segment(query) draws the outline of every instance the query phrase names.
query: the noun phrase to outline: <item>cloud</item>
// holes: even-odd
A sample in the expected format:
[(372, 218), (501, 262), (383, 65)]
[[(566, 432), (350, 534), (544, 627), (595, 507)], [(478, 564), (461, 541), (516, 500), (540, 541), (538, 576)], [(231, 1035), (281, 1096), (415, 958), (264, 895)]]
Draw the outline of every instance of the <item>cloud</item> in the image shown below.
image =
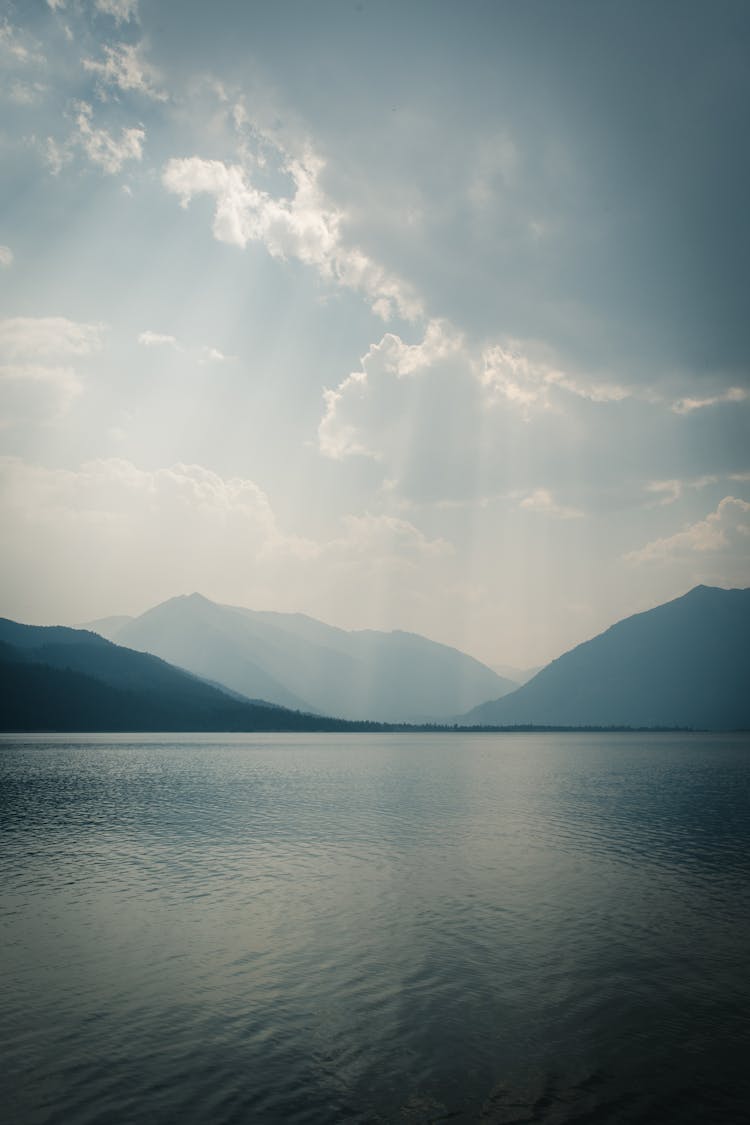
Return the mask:
[(147, 330), (139, 334), (138, 339), (138, 343), (146, 347), (167, 347), (179, 349), (179, 344), (176, 337)]
[(381, 451), (364, 435), (370, 430), (373, 412), (386, 421), (388, 410), (372, 409), (383, 381), (393, 376), (397, 380), (425, 373), (434, 365), (460, 353), (462, 339), (446, 322), (435, 320), (428, 323), (422, 342), (417, 344), (407, 344), (396, 334), (386, 333), (377, 344), (373, 344), (361, 361), (361, 370), (349, 374), (336, 389), (325, 389), (323, 393), (325, 408), (318, 430), (319, 449), (324, 456), (338, 461), (355, 454), (379, 459)]
[(78, 372), (70, 364), (70, 359), (82, 359), (98, 351), (102, 342), (102, 326), (75, 322), (61, 317), (36, 318), (19, 317), (0, 320), (0, 412), (3, 427), (7, 428), (31, 422), (48, 423), (56, 421), (65, 414), (71, 403), (83, 391), (83, 382)]
[(167, 348), (195, 360), (199, 363), (210, 363), (223, 362), (230, 358), (216, 348), (211, 346), (189, 347), (181, 343), (175, 336), (146, 330), (138, 335), (138, 343), (147, 348)]
[(443, 538), (430, 539), (410, 522), (390, 515), (366, 513), (360, 516), (347, 516), (343, 518), (344, 535), (335, 539), (323, 549), (325, 555), (342, 554), (346, 556), (353, 555), (375, 560), (381, 569), (414, 570), (424, 559), (453, 554), (453, 546)]
[[(644, 486), (647, 492), (654, 494), (657, 498), (653, 505), (657, 507), (670, 505), (681, 499), (687, 489), (695, 490), (719, 483), (720, 477), (714, 474), (708, 474), (699, 477), (684, 479), (657, 480), (649, 482)], [(743, 480), (748, 479), (741, 474), (728, 474), (725, 479)]]
[(341, 606), (342, 591), (352, 615), (363, 614), (363, 590), (370, 592), (396, 573), (403, 581), (407, 599), (418, 595), (431, 572), (453, 553), (445, 541), (431, 539), (407, 521), (371, 513), (344, 518), (339, 533), (324, 541), (289, 534), (280, 527), (268, 496), (252, 479), (223, 476), (199, 464), (179, 464), (146, 470), (125, 459), (109, 458), (87, 462), (74, 470), (42, 467), (9, 457), (0, 459), (0, 515), (6, 535), (6, 548), (0, 555), (0, 577), (4, 588), (38, 589), (43, 613), (48, 599), (53, 606), (68, 605), (72, 620), (82, 620), (126, 603), (139, 610), (176, 593), (198, 590), (218, 600), (274, 608), (308, 606), (325, 615), (325, 607)]
[(581, 510), (571, 507), (561, 505), (555, 502), (552, 495), (547, 489), (539, 488), (520, 501), (519, 508), (528, 510), (559, 519), (575, 519), (582, 518), (584, 514)]
[(20, 357), (83, 356), (98, 350), (102, 345), (103, 325), (76, 322), (63, 317), (17, 317), (0, 320), (0, 354), (11, 358)]
[(529, 417), (529, 410), (534, 404), (547, 409), (551, 404), (550, 391), (558, 389), (595, 403), (619, 402), (631, 395), (632, 390), (620, 384), (600, 382), (573, 376), (543, 362), (532, 359), (520, 343), (510, 342), (487, 347), (482, 354), (481, 382), (493, 396), (503, 396), (510, 402), (520, 407), (525, 417)]
[(386, 320), (395, 315), (414, 320), (422, 314), (421, 304), (409, 287), (389, 273), (356, 247), (346, 246), (342, 232), (345, 213), (327, 200), (318, 182), (324, 162), (308, 148), (297, 158), (277, 148), (282, 170), (291, 178), (295, 192), (289, 197), (277, 197), (253, 185), (246, 166), (197, 157), (170, 159), (163, 169), (162, 182), (167, 191), (179, 197), (182, 206), (186, 208), (196, 194), (210, 194), (215, 200), (213, 232), (217, 240), (244, 248), (250, 241), (262, 242), (272, 258), (296, 259), (317, 269), (323, 278), (341, 286), (363, 293), (370, 301), (375, 312)]
[(83, 391), (83, 384), (75, 370), (69, 367), (58, 367), (27, 364), (0, 364), (0, 429), (10, 428), (31, 422), (44, 423), (56, 421), (66, 413), (73, 399)]
[(696, 397), (685, 397), (674, 402), (671, 407), (673, 412), (679, 414), (687, 414), (716, 405), (728, 403), (736, 403), (744, 401), (749, 397), (749, 392), (744, 388), (735, 386), (715, 395), (700, 398)]
[(89, 59), (83, 59), (83, 68), (98, 77), (102, 96), (104, 96), (108, 86), (127, 92), (134, 91), (156, 101), (167, 101), (167, 94), (157, 86), (160, 76), (157, 70), (141, 57), (142, 44), (121, 44), (113, 45), (104, 44), (104, 61)]
[(4, 55), (11, 65), (43, 65), (47, 61), (42, 53), (37, 42), (27, 35), (25, 31), (14, 27), (6, 21), (0, 28), (0, 53)]
[(626, 555), (626, 560), (635, 563), (667, 561), (675, 556), (696, 552), (700, 553), (718, 551), (729, 547), (735, 536), (750, 537), (750, 503), (732, 496), (726, 496), (719, 503), (716, 509), (701, 520), (668, 537), (656, 539), (643, 547)]
[(45, 141), (40, 146), (43, 158), (49, 167), (52, 175), (57, 176), (65, 165), (72, 159), (72, 154), (68, 145), (60, 145), (53, 137), (47, 137)]
[(0, 268), (9, 268), (12, 264), (14, 260), (14, 256), (12, 250), (7, 245), (0, 245)]
[(654, 503), (655, 506), (665, 506), (673, 503), (680, 499), (683, 494), (684, 486), (684, 482), (676, 479), (671, 480), (653, 481), (646, 484), (644, 489), (648, 492), (656, 495), (658, 499)]
[(17, 80), (11, 86), (9, 90), (9, 94), (11, 101), (18, 105), (29, 106), (36, 104), (48, 88), (45, 84), (38, 82), (28, 82)]
[(141, 161), (143, 152), (143, 144), (146, 135), (144, 129), (140, 127), (122, 128), (118, 140), (104, 128), (96, 128), (93, 124), (93, 110), (86, 102), (79, 102), (76, 120), (76, 130), (73, 135), (72, 142), (81, 146), (91, 162), (99, 166), (108, 174), (117, 174), (128, 160)]
[(95, 0), (95, 7), (98, 12), (112, 16), (115, 21), (118, 25), (124, 22), (138, 21), (138, 0)]

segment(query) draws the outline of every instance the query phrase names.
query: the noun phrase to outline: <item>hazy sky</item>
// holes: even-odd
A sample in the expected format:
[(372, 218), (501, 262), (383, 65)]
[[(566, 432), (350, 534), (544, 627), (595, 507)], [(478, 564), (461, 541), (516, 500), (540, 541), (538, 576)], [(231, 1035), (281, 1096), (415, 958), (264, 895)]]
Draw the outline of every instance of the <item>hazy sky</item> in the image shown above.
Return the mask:
[(72, 622), (142, 610), (172, 595), (198, 590), (213, 599), (258, 608), (302, 611), (346, 627), (406, 628), (458, 646), (491, 663), (538, 664), (626, 615), (679, 595), (696, 584), (750, 584), (750, 142), (750, 6), (745, 2), (334, 1), (22, 0), (2, 5), (0, 175), (1, 614), (30, 622)]

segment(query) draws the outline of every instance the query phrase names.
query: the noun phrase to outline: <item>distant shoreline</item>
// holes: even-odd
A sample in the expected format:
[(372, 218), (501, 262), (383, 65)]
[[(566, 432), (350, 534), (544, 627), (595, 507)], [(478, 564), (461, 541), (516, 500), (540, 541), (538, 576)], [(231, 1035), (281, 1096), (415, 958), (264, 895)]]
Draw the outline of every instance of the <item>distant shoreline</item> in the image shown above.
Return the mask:
[(213, 728), (191, 729), (114, 728), (110, 729), (40, 728), (8, 729), (1, 731), (1, 735), (67, 735), (82, 734), (91, 735), (134, 734), (175, 735), (220, 734), (248, 735), (261, 734), (421, 734), (426, 733), (447, 734), (590, 733), (675, 734), (735, 734), (750, 733), (747, 728), (717, 729), (670, 726), (648, 726), (636, 727), (624, 725), (582, 726), (524, 724), (503, 726), (481, 725), (464, 726), (449, 724), (394, 724), (362, 721), (334, 720), (329, 727), (322, 725), (314, 729), (294, 727), (263, 728), (242, 730)]

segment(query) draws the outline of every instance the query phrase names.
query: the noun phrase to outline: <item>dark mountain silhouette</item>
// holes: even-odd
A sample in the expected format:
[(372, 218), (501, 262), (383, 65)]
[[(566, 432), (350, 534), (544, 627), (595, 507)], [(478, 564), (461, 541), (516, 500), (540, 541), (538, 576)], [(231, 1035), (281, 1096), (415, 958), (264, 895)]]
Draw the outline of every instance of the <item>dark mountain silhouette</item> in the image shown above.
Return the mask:
[(249, 696), (304, 710), (348, 718), (396, 722), (440, 722), (491, 697), (499, 697), (516, 686), (476, 660), (455, 649), (407, 632), (344, 631), (303, 615), (256, 611), (216, 604), (198, 594), (170, 599), (135, 619), (110, 619), (87, 626), (122, 644), (157, 655), (204, 678)]
[(582, 726), (685, 727), (722, 730), (750, 728), (750, 589), (722, 589), (699, 586), (678, 599), (626, 619), (561, 656), (512, 694), (473, 709), (460, 720), (469, 724)]
[(0, 730), (269, 731), (367, 729), (365, 724), (353, 724), (299, 712), (230, 694), (153, 656), (118, 646), (92, 632), (61, 627), (28, 626), (0, 618)]

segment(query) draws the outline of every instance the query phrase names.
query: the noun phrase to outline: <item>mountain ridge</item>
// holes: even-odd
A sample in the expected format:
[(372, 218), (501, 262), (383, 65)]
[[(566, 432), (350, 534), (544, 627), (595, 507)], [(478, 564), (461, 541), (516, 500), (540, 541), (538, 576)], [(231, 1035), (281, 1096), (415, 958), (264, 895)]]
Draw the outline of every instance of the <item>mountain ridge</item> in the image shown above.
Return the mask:
[(63, 626), (34, 626), (0, 618), (0, 730), (50, 730), (299, 731), (369, 729), (368, 724), (352, 724), (238, 696), (173, 666), (158, 657), (124, 648), (89, 630), (78, 630)]
[[(445, 722), (459, 711), (516, 688), (516, 684), (502, 678), (482, 663), (454, 648), (407, 631), (345, 630), (304, 615), (220, 605), (196, 593), (174, 597), (108, 631), (109, 638), (138, 650), (154, 653), (178, 666), (240, 693), (286, 706), (356, 720), (395, 722)], [(88, 623), (88, 628), (107, 628), (108, 619)]]
[(699, 585), (677, 598), (624, 619), (558, 657), (510, 695), (478, 706), (457, 718), (461, 723), (577, 726), (687, 727), (711, 729), (748, 729), (750, 719), (750, 589), (726, 589)]

